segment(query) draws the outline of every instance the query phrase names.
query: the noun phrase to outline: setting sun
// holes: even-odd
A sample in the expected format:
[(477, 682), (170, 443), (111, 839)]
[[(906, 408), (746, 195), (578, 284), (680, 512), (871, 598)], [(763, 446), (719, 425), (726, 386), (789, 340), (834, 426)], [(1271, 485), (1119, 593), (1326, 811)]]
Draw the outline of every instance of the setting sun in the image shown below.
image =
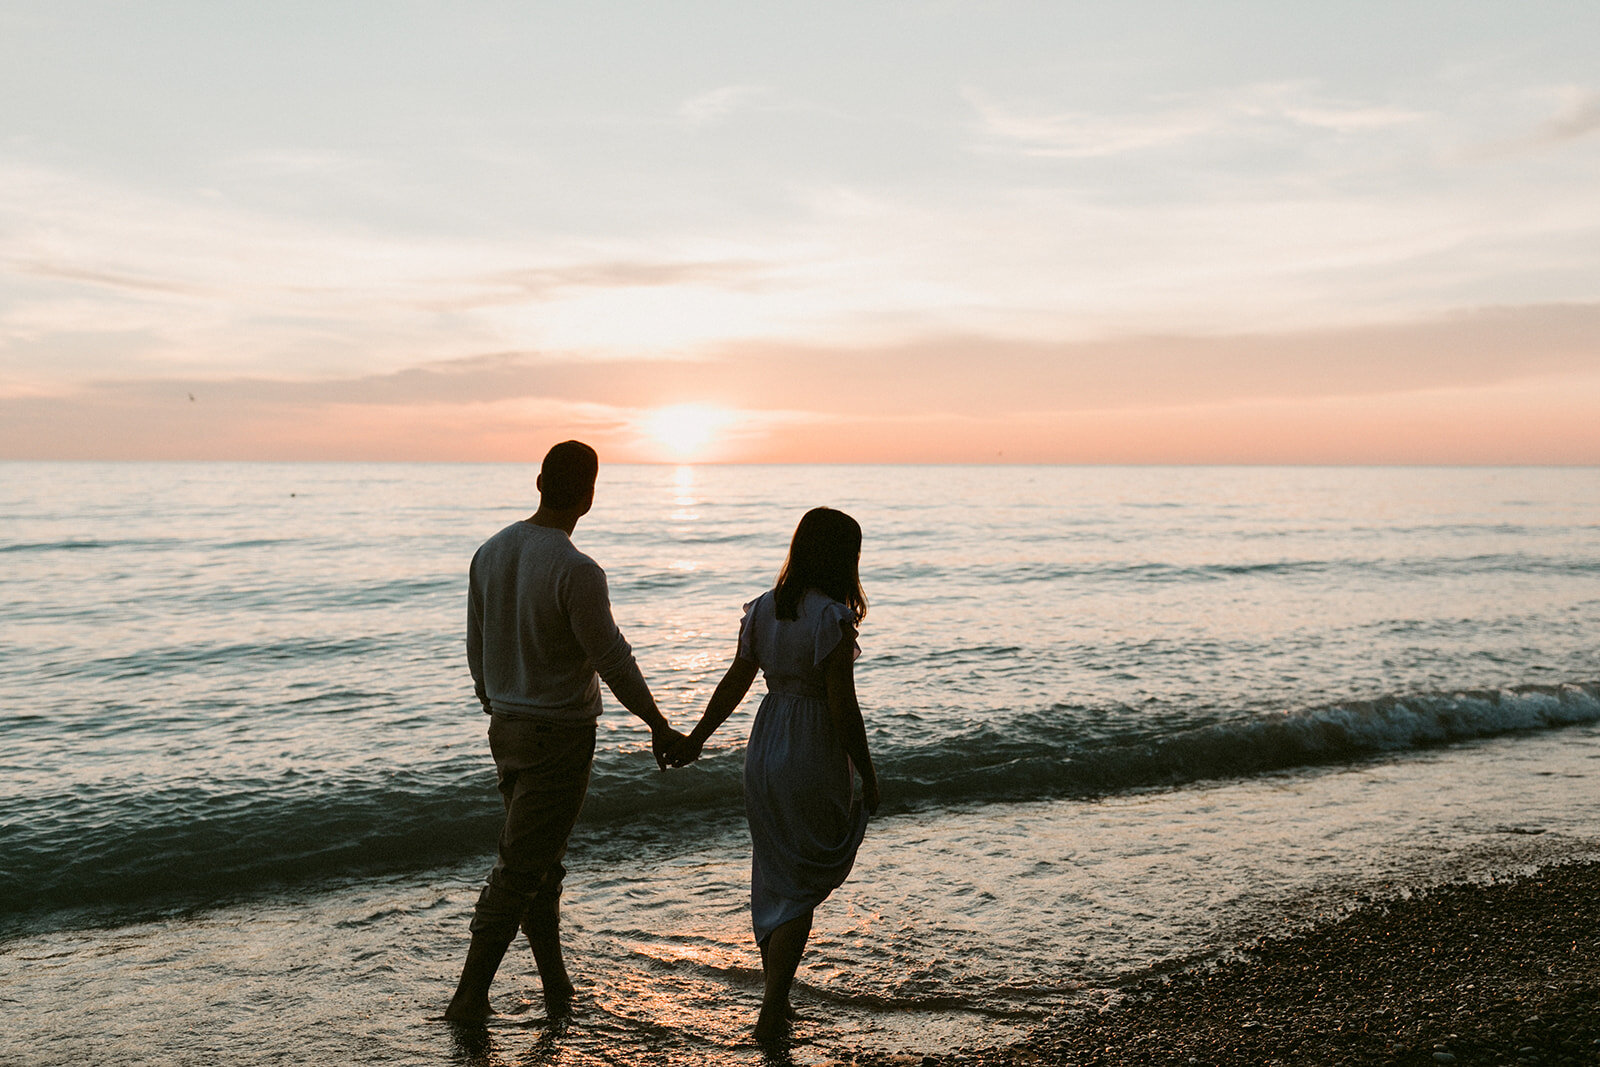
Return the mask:
[(714, 440), (719, 431), (734, 421), (736, 416), (728, 410), (704, 404), (688, 403), (657, 409), (640, 420), (640, 428), (668, 451), (673, 459), (684, 460), (698, 457)]

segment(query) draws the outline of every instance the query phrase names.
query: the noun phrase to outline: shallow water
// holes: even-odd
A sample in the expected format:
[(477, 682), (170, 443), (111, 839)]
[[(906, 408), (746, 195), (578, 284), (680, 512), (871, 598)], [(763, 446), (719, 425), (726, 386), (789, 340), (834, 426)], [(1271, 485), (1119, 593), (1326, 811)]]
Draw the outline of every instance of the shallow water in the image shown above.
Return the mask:
[[(693, 719), (730, 654), (741, 604), (770, 583), (798, 513), (818, 502), (849, 509), (867, 529), (862, 576), (872, 599), (858, 679), (887, 796), (850, 881), (823, 909), (803, 973), (800, 1061), (852, 1044), (925, 1049), (1005, 1038), (1128, 977), (1348, 903), (1359, 891), (1504, 870), (1594, 849), (1600, 621), (1600, 471), (1580, 470), (1350, 470), (991, 468), (610, 468), (575, 540), (607, 567), (619, 620), (673, 720)], [(589, 977), (578, 1018), (554, 1036), (528, 1007), (465, 1046), (436, 1022), (464, 952), (466, 915), (491, 857), (498, 802), (461, 647), (465, 562), (481, 539), (529, 510), (526, 467), (0, 463), (0, 1062), (180, 1061), (755, 1062), (744, 1037), (759, 996), (758, 962), (749, 938), (737, 761), (756, 697), (722, 729), (700, 766), (660, 776), (636, 722), (608, 711), (592, 797), (573, 843), (567, 925), (573, 960)], [(502, 1009), (539, 998), (529, 959), (514, 954), (495, 989)]]
[[(1106, 999), (1118, 981), (1349, 907), (1364, 893), (1519, 870), (1561, 858), (1600, 855), (1600, 727), (1589, 725), (1321, 768), (1097, 799), (1039, 801), (885, 819), (875, 825), (853, 879), (823, 908), (798, 991), (797, 1062), (819, 1062), (850, 1046), (925, 1051), (1020, 1037), (1032, 1025), (1074, 1005)], [(114, 1057), (127, 1063), (297, 1061), (569, 1063), (762, 1063), (746, 1036), (759, 1000), (759, 967), (741, 898), (746, 872), (736, 833), (636, 865), (601, 860), (578, 841), (567, 900), (568, 954), (582, 985), (578, 1016), (557, 1032), (544, 1025), (531, 957), (514, 948), (495, 988), (502, 1017), (474, 1044), (436, 1020), (455, 978), (479, 870), (473, 868), (323, 887), (110, 929), (60, 931), (9, 941), (0, 960), (8, 1062), (63, 1064)]]

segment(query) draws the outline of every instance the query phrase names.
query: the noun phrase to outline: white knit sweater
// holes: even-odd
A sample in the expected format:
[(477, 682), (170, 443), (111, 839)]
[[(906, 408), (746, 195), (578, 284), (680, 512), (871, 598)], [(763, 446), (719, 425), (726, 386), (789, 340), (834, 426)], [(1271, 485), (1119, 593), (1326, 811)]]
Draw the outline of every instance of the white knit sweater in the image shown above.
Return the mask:
[(574, 720), (594, 719), (602, 710), (597, 674), (627, 708), (639, 700), (649, 703), (649, 693), (629, 646), (613, 620), (604, 571), (590, 558), (573, 546), (566, 532), (520, 520), (497, 533), (479, 548), (470, 567), (467, 651), (477, 696), (486, 712), (513, 716)]

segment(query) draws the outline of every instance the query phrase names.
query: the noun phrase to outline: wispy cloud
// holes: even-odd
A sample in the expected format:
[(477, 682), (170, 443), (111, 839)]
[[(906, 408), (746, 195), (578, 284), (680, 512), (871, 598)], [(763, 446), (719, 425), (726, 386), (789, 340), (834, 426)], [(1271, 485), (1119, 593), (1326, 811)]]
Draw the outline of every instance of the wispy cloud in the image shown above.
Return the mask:
[[(617, 335), (667, 345), (750, 328), (750, 313), (732, 305), (775, 300), (763, 294), (784, 278), (783, 263), (749, 254), (755, 246), (699, 239), (680, 246), (658, 240), (540, 239), (535, 235), (468, 236), (385, 233), (193, 195), (162, 196), (58, 170), (0, 166), (0, 361), (25, 342), (56, 336), (64, 354), (56, 362), (64, 376), (121, 358), (130, 365), (208, 363), (221, 373), (304, 367), (308, 362), (360, 371), (414, 358), (537, 344), (599, 347)], [(119, 356), (82, 339), (111, 331), (145, 337), (145, 342)]]
[(964, 95), (977, 112), (983, 135), (995, 141), (1012, 144), (1027, 155), (1071, 157), (1111, 156), (1180, 141), (1205, 134), (1217, 128), (1216, 116), (1193, 108), (1171, 108), (1148, 114), (1115, 116), (1073, 111), (1054, 111), (992, 100), (977, 91), (969, 90)]
[(702, 126), (719, 122), (740, 111), (747, 109), (771, 95), (771, 90), (765, 86), (749, 84), (738, 84), (724, 86), (696, 95), (681, 103), (677, 110), (679, 116), (693, 125)]
[(1600, 92), (1575, 90), (1570, 93), (1571, 99), (1559, 114), (1542, 124), (1534, 138), (1537, 143), (1556, 144), (1572, 141), (1600, 131)]
[(585, 288), (618, 289), (692, 285), (706, 285), (746, 289), (758, 287), (773, 268), (771, 264), (755, 260), (710, 260), (706, 261), (609, 261), (507, 270), (484, 276), (479, 281), (492, 290), (501, 290), (505, 299), (547, 298), (563, 290)]
[(21, 275), (76, 283), (113, 290), (185, 296), (215, 295), (215, 290), (196, 285), (170, 281), (155, 277), (104, 270), (99, 270), (38, 261), (20, 261), (13, 267)]
[(1222, 136), (1266, 124), (1345, 133), (1385, 129), (1414, 123), (1426, 117), (1425, 112), (1395, 106), (1321, 98), (1309, 82), (1263, 84), (1159, 100), (1145, 110), (1119, 114), (1053, 109), (1036, 104), (1001, 102), (977, 89), (966, 89), (965, 97), (978, 114), (980, 132), (993, 142), (1014, 145), (1019, 151), (1034, 156), (1077, 157), (1114, 156), (1207, 137)]
[(1491, 386), (1525, 379), (1600, 375), (1600, 303), (1494, 308), (1418, 321), (1347, 328), (1206, 337), (1171, 335), (1063, 343), (1028, 342), (983, 335), (945, 335), (894, 345), (867, 347), (799, 345), (755, 340), (709, 350), (694, 359), (642, 358), (602, 361), (549, 353), (510, 351), (420, 363), (392, 371), (358, 375), (107, 378), (66, 393), (158, 399), (193, 392), (262, 404), (302, 407), (333, 403), (396, 405), (470, 404), (518, 398), (581, 403), (599, 397), (624, 408), (699, 400), (750, 410), (792, 409), (900, 416), (963, 410), (988, 415), (1258, 399), (1382, 395), (1438, 388)]
[(1568, 85), (1555, 88), (1547, 87), (1528, 93), (1545, 116), (1534, 121), (1523, 119), (1520, 132), (1481, 143), (1464, 151), (1460, 158), (1470, 161), (1491, 161), (1545, 152), (1579, 141), (1600, 131), (1600, 92), (1584, 87)]

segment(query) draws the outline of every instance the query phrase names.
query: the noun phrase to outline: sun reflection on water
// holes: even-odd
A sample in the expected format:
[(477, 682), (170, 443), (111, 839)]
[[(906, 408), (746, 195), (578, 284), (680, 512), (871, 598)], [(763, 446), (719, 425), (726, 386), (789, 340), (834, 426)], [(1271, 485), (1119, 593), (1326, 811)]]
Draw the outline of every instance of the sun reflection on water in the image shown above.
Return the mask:
[[(675, 468), (672, 484), (673, 502), (677, 509), (669, 516), (676, 521), (694, 521), (700, 518), (699, 512), (694, 510), (702, 501), (694, 494), (695, 478), (694, 466), (685, 464)], [(692, 563), (688, 569), (693, 569)]]

